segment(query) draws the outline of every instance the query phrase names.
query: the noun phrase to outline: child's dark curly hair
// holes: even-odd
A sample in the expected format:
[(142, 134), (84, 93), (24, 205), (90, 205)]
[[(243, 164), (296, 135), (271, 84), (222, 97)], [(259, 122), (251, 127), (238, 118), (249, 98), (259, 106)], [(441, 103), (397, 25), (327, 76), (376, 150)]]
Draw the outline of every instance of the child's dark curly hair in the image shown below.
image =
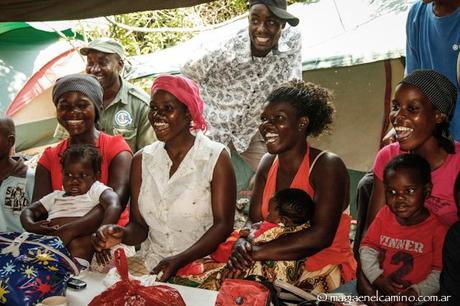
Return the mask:
[(96, 147), (92, 145), (84, 144), (78, 144), (74, 145), (70, 145), (63, 153), (61, 157), (61, 163), (63, 170), (66, 164), (69, 160), (76, 161), (86, 160), (90, 162), (92, 166), (94, 173), (99, 173), (101, 170), (102, 158), (99, 153)]
[(288, 188), (279, 191), (274, 194), (273, 198), (276, 202), (278, 206), (279, 215), (284, 217), (288, 219), (295, 225), (299, 225), (310, 221), (313, 216), (314, 212), (314, 203), (310, 196), (304, 191), (300, 189), (292, 188)]
[(305, 116), (309, 118), (309, 124), (306, 131), (306, 135), (317, 136), (324, 132), (328, 132), (333, 121), (333, 115), (335, 111), (335, 108), (332, 102), (333, 96), (329, 90), (313, 83), (307, 82), (300, 80), (292, 80), (280, 86), (271, 93), (267, 99), (269, 103), (286, 102), (290, 103), (296, 110), (299, 118)]

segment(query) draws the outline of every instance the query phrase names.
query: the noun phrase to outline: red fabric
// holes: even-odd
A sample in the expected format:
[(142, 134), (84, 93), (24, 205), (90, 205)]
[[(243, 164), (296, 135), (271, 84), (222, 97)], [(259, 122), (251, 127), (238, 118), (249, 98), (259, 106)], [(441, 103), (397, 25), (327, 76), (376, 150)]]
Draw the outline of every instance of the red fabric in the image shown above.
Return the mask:
[(182, 276), (186, 277), (192, 275), (198, 275), (204, 273), (205, 269), (204, 264), (199, 260), (195, 260), (179, 269), (176, 273), (176, 276), (182, 277)]
[(130, 280), (128, 276), (128, 268), (125, 254), (123, 249), (120, 248), (115, 251), (115, 265), (121, 277), (121, 280), (96, 297), (90, 302), (89, 306), (123, 306), (127, 305), (134, 306), (146, 306), (150, 305), (157, 306), (186, 306), (186, 305), (179, 292), (175, 289), (165, 285), (149, 286), (147, 287), (140, 284), (140, 281), (136, 280)]
[[(120, 152), (127, 151), (131, 153), (131, 149), (121, 135), (113, 136), (100, 132), (97, 142), (97, 147), (102, 157), (101, 174), (100, 181), (107, 185), (108, 183), (110, 165), (114, 157), (118, 155)], [(65, 139), (55, 146), (46, 148), (38, 162), (38, 163), (49, 171), (51, 176), (51, 182), (53, 190), (62, 190), (62, 176), (61, 155), (67, 148), (69, 144), (69, 140)], [(122, 226), (126, 225), (129, 220), (129, 214), (127, 209), (125, 209), (120, 218), (118, 224)]]
[(425, 279), (432, 270), (440, 271), (442, 267), (442, 250), (445, 236), (448, 228), (440, 222), (431, 212), (429, 217), (421, 223), (411, 226), (404, 226), (399, 224), (395, 216), (391, 211), (387, 205), (381, 209), (372, 223), (361, 245), (370, 247), (380, 252), (379, 258), (384, 276), (392, 274), (399, 278), (403, 284), (408, 285), (416, 284)]
[[(233, 246), (235, 242), (239, 239), (240, 235), (240, 230), (235, 230), (225, 242), (221, 243), (218, 247), (214, 252), (210, 254), (211, 257), (214, 261), (222, 263), (226, 263), (231, 255)], [(260, 226), (255, 233), (255, 238), (259, 237), (263, 233), (270, 229), (278, 226), (277, 224), (265, 221), (264, 220)]]
[(57, 79), (67, 74), (80, 72), (85, 69), (85, 64), (77, 50), (72, 48), (59, 54), (59, 55), (52, 59), (31, 76), (10, 104), (5, 113), (9, 116), (13, 116), (29, 103), (48, 89), (53, 86), (56, 80)]
[(186, 105), (191, 115), (193, 122), (193, 129), (206, 131), (206, 123), (202, 114), (203, 112), (203, 101), (200, 95), (199, 88), (195, 81), (180, 75), (161, 75), (154, 80), (151, 89), (151, 96), (158, 90), (163, 90), (168, 92), (177, 98), (182, 103)]
[[(313, 200), (314, 197), (314, 191), (309, 182), (310, 163), (309, 156), (310, 148), (308, 145), (307, 151), (301, 164), (289, 188), (295, 188), (304, 190)], [(276, 191), (276, 180), (279, 164), (278, 158), (275, 158), (274, 162), (269, 170), (265, 186), (263, 193), (262, 204), (262, 215), (264, 219), (268, 216), (269, 205), (269, 201)]]
[(257, 282), (248, 280), (234, 279), (225, 279), (219, 292), (216, 301), (215, 306), (235, 306), (239, 305), (254, 306), (264, 306), (269, 305), (270, 292), (268, 288)]
[[(344, 213), (341, 218), (332, 245), (310, 257), (305, 261), (305, 269), (308, 271), (316, 271), (330, 264), (342, 266), (342, 276), (346, 282), (356, 278), (356, 267), (357, 265), (352, 252), (349, 237), (351, 218), (349, 215)], [(314, 191), (309, 181), (310, 164), (309, 157), (310, 148), (308, 147), (304, 158), (289, 188), (296, 188), (301, 189), (308, 193), (314, 199)], [(276, 158), (271, 167), (268, 174), (263, 194), (262, 207), (262, 214), (264, 219), (268, 214), (268, 204), (271, 197), (276, 191), (276, 179), (279, 162)]]
[[(441, 166), (431, 172), (433, 187), (430, 196), (425, 202), (425, 206), (444, 223), (450, 226), (459, 220), (453, 192), (455, 181), (460, 170), (460, 143), (455, 142), (455, 154), (449, 154)], [(402, 151), (398, 142), (387, 145), (378, 152), (375, 160), (373, 169), (376, 178), (383, 182), (383, 176), (384, 168), (390, 160), (399, 155), (407, 152)]]
[(352, 251), (349, 237), (351, 220), (351, 216), (343, 212), (332, 245), (308, 258), (305, 262), (305, 269), (308, 271), (315, 271), (320, 269), (329, 264), (334, 265), (341, 265), (342, 269), (342, 277), (346, 283), (356, 278), (356, 272), (357, 264)]

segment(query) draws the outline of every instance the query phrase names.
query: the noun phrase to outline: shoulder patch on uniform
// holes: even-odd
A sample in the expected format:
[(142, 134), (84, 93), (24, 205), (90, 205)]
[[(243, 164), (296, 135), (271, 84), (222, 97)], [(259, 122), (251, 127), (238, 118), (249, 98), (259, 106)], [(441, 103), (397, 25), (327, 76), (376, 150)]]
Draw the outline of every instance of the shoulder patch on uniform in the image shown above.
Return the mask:
[(131, 124), (133, 120), (131, 115), (128, 111), (124, 110), (120, 110), (115, 114), (114, 119), (117, 125), (121, 127), (125, 127), (130, 125)]
[(149, 104), (150, 100), (150, 96), (144, 91), (141, 89), (134, 86), (132, 86), (132, 87), (128, 89), (129, 94), (131, 94), (140, 100), (146, 103), (147, 104)]

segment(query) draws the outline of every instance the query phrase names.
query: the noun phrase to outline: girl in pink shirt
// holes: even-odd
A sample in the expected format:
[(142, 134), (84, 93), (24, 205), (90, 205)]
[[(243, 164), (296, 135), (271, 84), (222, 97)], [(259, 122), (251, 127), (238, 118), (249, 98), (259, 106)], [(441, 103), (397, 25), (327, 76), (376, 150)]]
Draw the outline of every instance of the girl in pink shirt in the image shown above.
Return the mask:
[(392, 110), (390, 114), (390, 120), (395, 130), (397, 142), (382, 148), (377, 155), (374, 165), (374, 171), (375, 179), (366, 222), (367, 227), (375, 217), (377, 213), (385, 204), (383, 181), (383, 167), (394, 157), (405, 152), (411, 152), (421, 155), (429, 162), (432, 173), (433, 191), (431, 196), (424, 205), (443, 222), (449, 225), (457, 221), (455, 201), (453, 195), (453, 188), (456, 176), (460, 169), (460, 149), (459, 144), (453, 141), (449, 132), (449, 125), (455, 106), (457, 91), (454, 85), (443, 75), (433, 70), (416, 70), (401, 81), (396, 89), (395, 96), (392, 102)]

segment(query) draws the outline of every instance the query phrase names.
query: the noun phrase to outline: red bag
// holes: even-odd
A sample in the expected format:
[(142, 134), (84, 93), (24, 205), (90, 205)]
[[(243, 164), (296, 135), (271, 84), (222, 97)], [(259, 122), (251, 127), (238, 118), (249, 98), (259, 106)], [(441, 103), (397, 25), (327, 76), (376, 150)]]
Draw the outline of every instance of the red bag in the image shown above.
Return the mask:
[(215, 306), (264, 306), (269, 305), (270, 301), (270, 292), (268, 288), (261, 284), (255, 281), (246, 280), (238, 279), (225, 279), (218, 294), (216, 301)]
[(123, 249), (120, 248), (115, 251), (114, 258), (115, 265), (122, 279), (93, 299), (88, 306), (142, 306), (146, 305), (153, 306), (186, 306), (186, 305), (179, 292), (175, 289), (165, 285), (149, 286), (147, 287), (140, 284), (140, 281), (136, 280), (130, 280), (128, 277), (128, 267), (125, 253)]

